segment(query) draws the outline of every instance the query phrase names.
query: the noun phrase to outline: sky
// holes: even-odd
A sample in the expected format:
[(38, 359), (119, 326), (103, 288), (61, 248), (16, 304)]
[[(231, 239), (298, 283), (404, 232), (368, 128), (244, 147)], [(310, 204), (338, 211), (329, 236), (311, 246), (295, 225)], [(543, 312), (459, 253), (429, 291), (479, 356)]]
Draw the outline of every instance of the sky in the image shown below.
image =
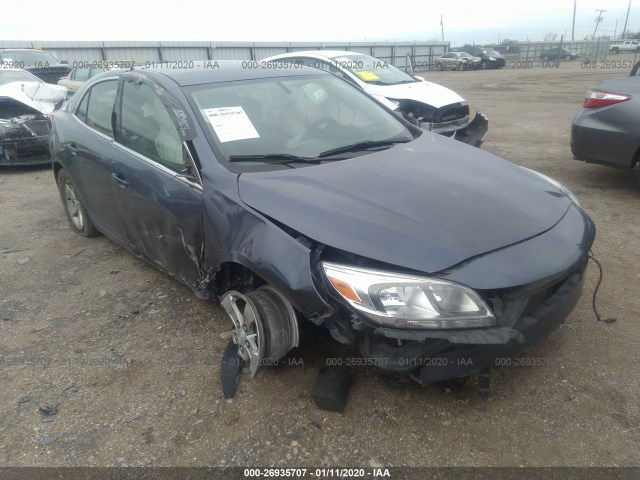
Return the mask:
[[(455, 0), (432, 2), (426, 0), (394, 1), (385, 6), (382, 2), (333, 0), (306, 1), (300, 0), (229, 0), (203, 2), (199, 0), (158, 0), (147, 2), (136, 0), (105, 0), (95, 3), (84, 0), (33, 0), (18, 2), (14, 0), (3, 6), (0, 40), (113, 40), (188, 41), (415, 41), (441, 40), (440, 19), (443, 15), (444, 40), (456, 45), (467, 43), (494, 43), (506, 38), (518, 40), (542, 40), (548, 32), (571, 37), (573, 0), (537, 0), (528, 2), (502, 1)], [(629, 0), (577, 0), (575, 38), (580, 39), (593, 34), (597, 9), (606, 9), (603, 20), (598, 27), (598, 34), (612, 35), (623, 28)], [(632, 0), (627, 30), (640, 32), (640, 0)]]

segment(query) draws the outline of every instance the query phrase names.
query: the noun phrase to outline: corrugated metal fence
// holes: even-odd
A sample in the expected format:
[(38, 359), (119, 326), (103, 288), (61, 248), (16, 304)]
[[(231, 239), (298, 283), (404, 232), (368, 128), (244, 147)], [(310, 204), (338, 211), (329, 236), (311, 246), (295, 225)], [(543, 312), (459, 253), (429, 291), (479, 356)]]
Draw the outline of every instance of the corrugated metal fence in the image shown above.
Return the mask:
[(445, 53), (449, 46), (449, 42), (384, 42), (380, 43), (354, 42), (149, 42), (127, 41), (91, 42), (51, 41), (0, 41), (0, 48), (36, 48), (52, 52), (56, 57), (72, 65), (82, 62), (103, 61), (144, 63), (161, 61), (234, 60), (260, 60), (273, 55), (303, 50), (344, 50), (368, 54), (404, 69), (408, 66), (407, 55), (411, 57), (414, 65), (421, 69), (427, 69), (433, 62), (435, 58)]

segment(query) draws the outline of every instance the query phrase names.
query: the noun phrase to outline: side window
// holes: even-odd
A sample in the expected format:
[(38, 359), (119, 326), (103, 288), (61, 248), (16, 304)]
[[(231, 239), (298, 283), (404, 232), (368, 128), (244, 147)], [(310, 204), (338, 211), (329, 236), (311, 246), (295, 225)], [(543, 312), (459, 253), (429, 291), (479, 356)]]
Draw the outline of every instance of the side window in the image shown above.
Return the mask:
[(89, 79), (89, 76), (90, 68), (78, 68), (74, 70), (74, 75), (73, 80), (80, 81), (85, 81)]
[(117, 79), (102, 82), (95, 85), (90, 89), (86, 118), (86, 124), (91, 127), (104, 134), (113, 137), (113, 132), (111, 124), (112, 113), (117, 90)]
[(120, 140), (122, 144), (176, 172), (184, 170), (186, 163), (182, 142), (167, 109), (154, 89), (148, 84), (127, 80), (124, 84), (122, 99), (121, 126), (121, 136)]
[(82, 122), (86, 123), (87, 121), (87, 110), (88, 100), (90, 95), (90, 91), (89, 91), (85, 93), (85, 94), (76, 110), (75, 114)]

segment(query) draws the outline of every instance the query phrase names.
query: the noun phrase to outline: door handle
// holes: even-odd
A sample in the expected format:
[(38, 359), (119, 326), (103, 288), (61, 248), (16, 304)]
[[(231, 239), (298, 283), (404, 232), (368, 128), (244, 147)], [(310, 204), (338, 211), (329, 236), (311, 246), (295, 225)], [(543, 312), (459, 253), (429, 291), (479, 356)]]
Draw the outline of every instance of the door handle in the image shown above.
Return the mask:
[(129, 184), (130, 183), (126, 180), (124, 176), (118, 173), (112, 173), (112, 176), (119, 187), (124, 188), (126, 188)]
[(72, 157), (77, 155), (77, 147), (75, 143), (71, 143), (66, 145), (66, 149)]

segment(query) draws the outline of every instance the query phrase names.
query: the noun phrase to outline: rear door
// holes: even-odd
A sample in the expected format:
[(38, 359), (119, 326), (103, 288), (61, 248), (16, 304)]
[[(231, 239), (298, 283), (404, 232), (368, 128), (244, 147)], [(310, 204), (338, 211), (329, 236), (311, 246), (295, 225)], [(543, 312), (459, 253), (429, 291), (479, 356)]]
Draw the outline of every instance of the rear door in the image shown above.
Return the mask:
[(202, 232), (201, 200), (202, 186), (192, 153), (179, 125), (189, 123), (184, 109), (165, 90), (136, 73), (123, 76), (118, 104), (116, 127), (116, 141), (113, 154), (116, 204), (123, 219), (128, 244), (137, 252), (143, 255), (154, 264), (194, 288), (200, 277), (200, 261), (203, 243)]
[(118, 86), (118, 78), (110, 78), (97, 83), (84, 93), (83, 97), (72, 114), (73, 120), (71, 127), (65, 131), (65, 136), (60, 146), (68, 160), (65, 165), (93, 221), (101, 232), (119, 242), (125, 241), (122, 219), (114, 205), (113, 183), (113, 138), (112, 117)]

